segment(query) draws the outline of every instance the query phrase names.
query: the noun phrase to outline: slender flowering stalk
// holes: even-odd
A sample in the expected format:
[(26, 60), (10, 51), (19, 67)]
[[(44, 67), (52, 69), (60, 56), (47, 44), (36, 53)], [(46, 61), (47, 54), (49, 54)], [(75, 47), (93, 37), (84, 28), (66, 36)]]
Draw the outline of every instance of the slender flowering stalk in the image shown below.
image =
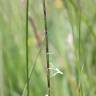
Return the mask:
[(28, 56), (28, 16), (29, 4), (29, 0), (27, 0), (26, 3), (26, 67), (27, 79), (27, 96), (29, 96), (29, 70), (28, 65), (29, 67)]
[(45, 0), (43, 0), (43, 7), (44, 17), (45, 29), (45, 33), (46, 47), (46, 53), (47, 67), (47, 80), (48, 92), (48, 96), (50, 96), (50, 72), (49, 67), (50, 69), (49, 58), (49, 53), (48, 55), (49, 51), (49, 46), (48, 42), (49, 44), (48, 39), (48, 33), (47, 24), (47, 20), (46, 7)]

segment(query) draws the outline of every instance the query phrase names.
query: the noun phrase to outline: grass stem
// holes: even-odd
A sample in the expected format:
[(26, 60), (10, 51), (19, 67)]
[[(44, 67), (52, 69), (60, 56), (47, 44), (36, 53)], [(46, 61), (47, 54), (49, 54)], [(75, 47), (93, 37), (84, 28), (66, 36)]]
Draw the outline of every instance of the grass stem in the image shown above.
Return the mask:
[(29, 6), (29, 0), (27, 0), (26, 3), (26, 67), (27, 79), (27, 96), (29, 96), (29, 70), (28, 65), (29, 67), (28, 56), (28, 32), (29, 34), (28, 29), (28, 25), (29, 27), (28, 22), (28, 18)]
[(43, 0), (43, 7), (44, 17), (45, 31), (45, 38), (46, 42), (45, 40), (46, 44), (46, 53), (47, 67), (47, 80), (48, 92), (48, 96), (50, 96), (50, 72), (49, 67), (50, 69), (49, 60), (49, 53), (48, 55), (49, 51), (49, 48), (48, 35), (47, 22), (47, 17), (46, 10), (46, 6), (45, 2), (46, 4), (45, 0)]

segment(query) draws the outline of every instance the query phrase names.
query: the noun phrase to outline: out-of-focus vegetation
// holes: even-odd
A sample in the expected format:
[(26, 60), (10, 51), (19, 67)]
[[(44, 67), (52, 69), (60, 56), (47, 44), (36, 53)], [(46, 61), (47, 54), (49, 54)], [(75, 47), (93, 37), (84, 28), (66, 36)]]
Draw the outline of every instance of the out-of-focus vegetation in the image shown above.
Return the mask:
[[(47, 13), (48, 33), (50, 52), (49, 51), (50, 59), (50, 71), (51, 75), (50, 79), (51, 83), (51, 96), (96, 96), (96, 41), (96, 4), (96, 0), (46, 0)], [(0, 96), (26, 96), (26, 39), (25, 25), (26, 13), (26, 0), (0, 0)], [(28, 39), (29, 53), (29, 67), (30, 73), (28, 74), (32, 73), (30, 77), (30, 96), (47, 96), (47, 91), (46, 66), (45, 47), (44, 24), (43, 7), (42, 0), (30, 0), (29, 5), (29, 35)]]

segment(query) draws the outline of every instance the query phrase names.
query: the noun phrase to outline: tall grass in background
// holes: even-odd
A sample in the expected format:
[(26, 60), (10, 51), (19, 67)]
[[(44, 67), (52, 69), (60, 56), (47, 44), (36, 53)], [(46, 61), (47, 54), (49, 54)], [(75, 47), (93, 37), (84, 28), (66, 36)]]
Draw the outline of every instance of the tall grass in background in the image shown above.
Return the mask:
[[(96, 1), (94, 0), (46, 0), (46, 10), (47, 14), (46, 16), (47, 20), (48, 44), (49, 50), (47, 56), (49, 55), (49, 60), (50, 68), (46, 67), (46, 42), (44, 29), (46, 31), (44, 26), (43, 0), (29, 0), (29, 16), (26, 24), (26, 17), (28, 14), (28, 12), (26, 16), (26, 0), (0, 0), (0, 96), (27, 96), (27, 92), (30, 90), (29, 96), (47, 96), (48, 92), (47, 80), (47, 76), (48, 69), (50, 72), (50, 96), (96, 96), (96, 70), (95, 72), (96, 66), (96, 46), (95, 42), (96, 38), (96, 30), (95, 26), (96, 16)], [(27, 45), (28, 54), (27, 61), (28, 66), (26, 67), (26, 43)], [(26, 76), (28, 81), (26, 83)], [(26, 26), (24, 25), (28, 25), (26, 30)], [(26, 75), (26, 69), (28, 69)], [(26, 35), (28, 37), (26, 40)], [(28, 38), (28, 42), (26, 42), (27, 40)], [(29, 31), (27, 35), (26, 34)], [(28, 24), (29, 21), (29, 26)]]

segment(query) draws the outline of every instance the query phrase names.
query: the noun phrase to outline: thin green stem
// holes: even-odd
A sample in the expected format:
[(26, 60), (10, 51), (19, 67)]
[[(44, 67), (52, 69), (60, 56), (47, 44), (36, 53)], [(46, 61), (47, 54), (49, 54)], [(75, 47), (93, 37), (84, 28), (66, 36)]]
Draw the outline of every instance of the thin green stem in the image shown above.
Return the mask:
[(28, 29), (28, 18), (29, 6), (29, 0), (27, 0), (26, 3), (26, 67), (27, 79), (27, 96), (29, 96), (29, 70), (28, 65), (29, 67), (28, 56), (28, 32), (29, 34)]
[(50, 69), (49, 60), (49, 53), (48, 55), (49, 51), (49, 48), (48, 35), (47, 23), (47, 19), (46, 8), (45, 0), (43, 0), (43, 6), (44, 18), (44, 22), (45, 26), (44, 24), (45, 28), (45, 33), (46, 47), (46, 53), (47, 67), (47, 80), (48, 92), (48, 96), (50, 96), (50, 72), (49, 67)]

